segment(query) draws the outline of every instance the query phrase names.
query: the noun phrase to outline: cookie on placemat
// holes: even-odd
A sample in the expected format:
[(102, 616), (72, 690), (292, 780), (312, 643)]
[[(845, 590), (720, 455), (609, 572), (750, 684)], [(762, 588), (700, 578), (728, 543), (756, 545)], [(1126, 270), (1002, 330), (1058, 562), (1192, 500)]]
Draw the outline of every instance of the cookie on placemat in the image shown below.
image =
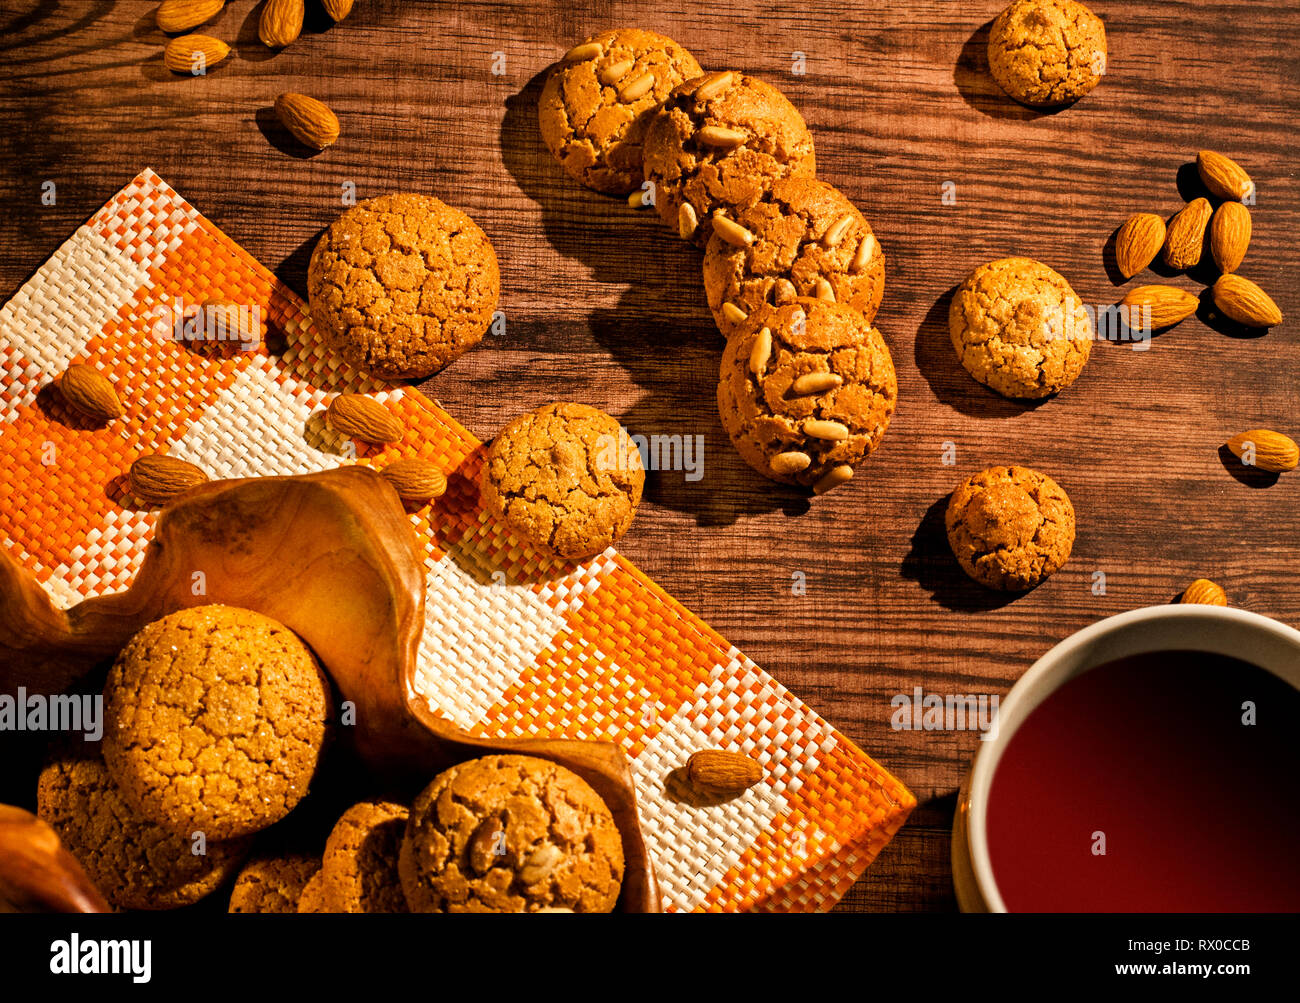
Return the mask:
[(1065, 104), (1076, 100), (1091, 91), (1100, 81), (1106, 66), (1107, 47), (1104, 23), (1088, 8), (1075, 0), (1015, 0), (998, 15), (991, 28), (987, 48), (990, 71), (1001, 88), (1014, 99), (1028, 105), (1045, 107)]
[(1060, 274), (1031, 258), (1009, 257), (977, 267), (954, 293), (949, 310), (950, 338), (962, 364), (975, 379), (1009, 398), (1031, 399), (1048, 397), (1077, 380), (1090, 356), (1093, 337), (1092, 323), (1079, 297)]
[(774, 86), (754, 77), (731, 70), (707, 74), (676, 87), (652, 120), (644, 144), (646, 177), (655, 183), (656, 208), (662, 220), (684, 237), (703, 249), (712, 233), (714, 212), (736, 212), (756, 202), (780, 177), (816, 175), (812, 136), (799, 112)]
[(625, 195), (641, 186), (643, 179), (643, 140), (654, 113), (675, 86), (702, 73), (697, 60), (682, 46), (661, 34), (640, 29), (619, 29), (600, 32), (569, 51), (548, 76), (539, 101), (539, 122), (543, 140), (571, 178), (597, 191)]
[(482, 477), (482, 499), (488, 511), (506, 523), (510, 530), (536, 548), (564, 560), (577, 560), (596, 555), (622, 537), (631, 524), (642, 495), (645, 473), (638, 447), (614, 418), (594, 407), (573, 403), (550, 404), (516, 418), (501, 431), (488, 449)]
[(321, 870), (320, 858), (298, 854), (276, 856), (261, 856), (249, 861), (238, 875), (232, 891), (228, 909), (229, 913), (296, 913), (305, 887)]
[(212, 604), (181, 610), (145, 626), (126, 644), (110, 672), (105, 688), (104, 759), (124, 798), (143, 816), (184, 837), (201, 830), (210, 841), (254, 833), (285, 817), (309, 789), (326, 735), (331, 699), (329, 684), (311, 652), (287, 627), (259, 613)]
[(889, 350), (881, 336), (854, 307), (807, 297), (779, 306), (762, 306), (752, 314), (746, 329), (728, 341), (719, 371), (718, 404), (721, 422), (744, 461), (768, 478), (786, 483), (811, 486), (819, 493), (851, 479), (855, 469), (878, 446), (889, 424), (897, 399), (896, 375)]
[(194, 842), (189, 835), (178, 835), (144, 818), (125, 801), (111, 779), (96, 746), (85, 742), (86, 749), (58, 747), (38, 778), (37, 814), (55, 830), (64, 846), (75, 857), (110, 905), (120, 909), (157, 910), (176, 908), (197, 902), (224, 882), (237, 869), (249, 846), (246, 840)]
[(606, 804), (581, 777), (554, 762), (525, 756), (494, 755), (462, 763), (442, 773), (414, 800), (402, 845), (400, 867), (402, 885), (412, 912), (533, 912), (561, 908), (581, 912), (609, 912), (616, 905), (624, 869), (624, 854), (618, 829)]
[(848, 304), (860, 310), (869, 322), (874, 318), (884, 292), (884, 256), (871, 227), (854, 205), (837, 188), (813, 178), (795, 177), (777, 180), (762, 199), (728, 217), (730, 222), (715, 226), (706, 250), (703, 269), (707, 301), (721, 332), (729, 338), (745, 328), (747, 315), (765, 304), (785, 304), (798, 296), (815, 297)]
[(408, 815), (407, 807), (392, 802), (373, 800), (359, 803), (348, 809), (334, 826), (327, 840), (322, 867), (322, 894), (327, 911), (345, 913), (387, 913), (408, 911), (398, 872), (398, 858)]
[(1031, 589), (1061, 567), (1068, 559), (1075, 536), (1075, 513), (1067, 494), (1052, 478), (1024, 466), (991, 467), (970, 477), (955, 489), (947, 505), (945, 521), (950, 546), (963, 569), (973, 580), (993, 589), (1020, 591)]
[(483, 231), (466, 214), (431, 197), (417, 194), (392, 194), (368, 200), (348, 210), (329, 227), (316, 246), (309, 265), (308, 288), (313, 322), (343, 359), (366, 374), (385, 380), (421, 378), (434, 374), (480, 342), (491, 322), (499, 294), (499, 271), (494, 249)]

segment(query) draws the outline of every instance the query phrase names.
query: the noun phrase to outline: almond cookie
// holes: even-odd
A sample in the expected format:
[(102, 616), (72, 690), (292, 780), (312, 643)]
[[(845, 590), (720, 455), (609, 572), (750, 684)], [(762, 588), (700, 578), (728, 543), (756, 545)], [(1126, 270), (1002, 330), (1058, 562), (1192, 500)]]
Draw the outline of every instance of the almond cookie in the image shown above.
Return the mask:
[(1092, 323), (1080, 299), (1061, 275), (1033, 259), (1010, 256), (976, 268), (955, 292), (949, 308), (949, 336), (963, 366), (977, 380), (1008, 398), (1044, 398), (1060, 391), (1078, 379), (1090, 355), (1093, 337)]
[(614, 418), (596, 408), (576, 403), (554, 403), (518, 417), (504, 428), (488, 449), (482, 477), (482, 497), (485, 507), (514, 533), (537, 549), (563, 560), (579, 560), (596, 555), (622, 537), (631, 524), (643, 492), (645, 473), (638, 447)]
[(215, 604), (181, 610), (145, 626), (128, 642), (111, 669), (106, 685), (104, 754), (108, 769), (126, 801), (144, 817), (184, 837), (198, 830), (214, 841), (257, 832), (286, 816), (306, 792), (315, 772), (331, 709), (330, 688), (313, 655), (296, 635), (274, 620), (250, 611)]
[(228, 909), (229, 913), (272, 913), (277, 914), (296, 913), (305, 887), (321, 870), (321, 859), (305, 855), (292, 854), (283, 856), (265, 856), (256, 858), (248, 862), (238, 876), (233, 887)]
[(734, 214), (757, 201), (780, 177), (816, 175), (813, 140), (801, 115), (776, 88), (759, 79), (732, 70), (707, 74), (675, 87), (651, 123), (644, 144), (646, 177), (655, 183), (656, 209), (665, 223), (703, 249), (712, 233), (714, 212)]
[(414, 912), (535, 912), (560, 908), (581, 912), (610, 912), (616, 904), (625, 866), (620, 834), (605, 803), (581, 777), (553, 762), (526, 756), (494, 755), (462, 763), (440, 774), (413, 802), (401, 849), (400, 876), (408, 903)]
[(408, 911), (398, 872), (398, 857), (409, 812), (406, 807), (392, 802), (373, 800), (354, 805), (343, 814), (328, 837), (322, 867), (322, 895), (326, 911), (341, 913), (387, 913)]
[(393, 194), (370, 199), (348, 210), (328, 228), (317, 244), (309, 264), (308, 287), (312, 318), (324, 337), (349, 364), (374, 377), (387, 380), (424, 378), (437, 372), (480, 342), (491, 322), (499, 294), (499, 275), (496, 255), (486, 235), (468, 216), (432, 197), (415, 194)]
[(838, 189), (812, 178), (793, 177), (774, 181), (770, 192), (757, 202), (730, 217), (738, 225), (715, 228), (707, 246), (703, 268), (706, 297), (720, 331), (729, 338), (744, 329), (747, 316), (763, 304), (784, 304), (799, 296), (831, 300), (856, 307), (870, 322), (880, 305), (884, 287), (884, 255), (868, 221)]
[(1044, 107), (1062, 105), (1076, 100), (1095, 88), (1105, 71), (1107, 50), (1104, 24), (1090, 9), (1074, 0), (1014, 0), (995, 20), (990, 31), (987, 50), (991, 73), (998, 84), (1008, 95), (1026, 105)]
[(701, 74), (699, 63), (685, 48), (663, 35), (640, 29), (619, 29), (597, 33), (569, 51), (548, 76), (539, 101), (539, 123), (544, 142), (569, 176), (593, 190), (614, 194), (627, 194), (640, 187), (643, 180), (643, 141), (653, 115), (674, 87)]
[(856, 467), (880, 444), (896, 405), (897, 383), (891, 355), (881, 335), (856, 308), (806, 297), (779, 306), (762, 305), (752, 314), (746, 330), (728, 341), (719, 371), (718, 406), (722, 423), (743, 460), (764, 476), (784, 483), (811, 486), (818, 494), (850, 479)]
[(65, 847), (75, 857), (107, 901), (117, 909), (160, 910), (190, 905), (210, 893), (235, 872), (248, 848), (247, 840), (199, 841), (166, 830), (141, 816), (127, 803), (111, 779), (97, 747), (86, 742), (87, 749), (58, 749), (40, 774), (37, 793), (37, 814), (55, 830)]
[(1065, 491), (1052, 478), (1024, 466), (990, 467), (970, 477), (955, 489), (947, 505), (945, 521), (949, 543), (964, 571), (978, 583), (997, 590), (1018, 591), (1030, 590), (1061, 567), (1068, 559), (1075, 536), (1075, 513)]

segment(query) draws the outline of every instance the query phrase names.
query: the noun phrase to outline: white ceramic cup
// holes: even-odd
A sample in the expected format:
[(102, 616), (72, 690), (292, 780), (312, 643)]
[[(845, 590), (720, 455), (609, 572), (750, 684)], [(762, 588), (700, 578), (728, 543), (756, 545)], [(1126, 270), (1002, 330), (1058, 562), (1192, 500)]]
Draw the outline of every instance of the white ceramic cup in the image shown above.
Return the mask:
[(1058, 643), (1031, 666), (1000, 703), (995, 737), (982, 743), (959, 794), (953, 832), (952, 852), (954, 881), (959, 907), (966, 912), (1007, 912), (1006, 906), (996, 885), (988, 848), (986, 823), (989, 794), (1000, 758), (1018, 727), (1050, 694), (1071, 678), (1116, 659), (1159, 651), (1196, 651), (1235, 657), (1263, 668), (1300, 690), (1300, 631), (1258, 614), (1229, 607), (1173, 604), (1134, 610), (1101, 620)]

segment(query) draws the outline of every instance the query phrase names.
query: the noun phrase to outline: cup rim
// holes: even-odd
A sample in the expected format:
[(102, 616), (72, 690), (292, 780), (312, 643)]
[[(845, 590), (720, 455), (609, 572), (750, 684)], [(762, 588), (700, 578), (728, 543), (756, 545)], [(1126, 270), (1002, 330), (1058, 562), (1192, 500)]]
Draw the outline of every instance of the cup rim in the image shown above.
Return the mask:
[[(1300, 630), (1263, 615), (1242, 609), (1198, 604), (1169, 604), (1126, 611), (1100, 620), (1066, 637), (1043, 654), (1017, 681), (1000, 704), (997, 717), (999, 724), (997, 736), (980, 747), (971, 770), (968, 800), (968, 846), (975, 883), (990, 912), (1008, 912), (994, 876), (988, 847), (986, 826), (988, 798), (998, 762), (1019, 724), (1007, 730), (1000, 725), (1004, 718), (1014, 718), (1021, 704), (1031, 699), (1028, 694), (1076, 654), (1106, 636), (1146, 620), (1196, 618), (1218, 619), (1246, 629), (1259, 631), (1300, 650)], [(1045, 698), (1080, 672), (1075, 672), (1056, 681), (1025, 713), (1026, 718)]]

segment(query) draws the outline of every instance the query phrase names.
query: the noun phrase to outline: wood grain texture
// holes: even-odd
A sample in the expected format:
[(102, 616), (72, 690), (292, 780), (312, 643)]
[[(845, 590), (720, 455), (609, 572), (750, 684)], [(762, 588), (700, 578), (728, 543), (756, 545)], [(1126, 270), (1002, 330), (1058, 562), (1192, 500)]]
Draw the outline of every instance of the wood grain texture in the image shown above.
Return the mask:
[[(778, 14), (757, 3), (360, 3), (338, 27), (313, 14), (300, 41), (275, 55), (255, 41), (258, 5), (235, 0), (205, 31), (234, 42), (233, 55), (200, 80), (166, 72), (150, 3), (8, 3), (0, 33), (0, 292), (9, 296), (69, 233), (140, 169), (148, 165), (301, 293), (313, 241), (340, 210), (340, 185), (353, 180), (361, 198), (404, 189), (431, 193), (466, 210), (488, 231), (501, 259), (507, 330), (429, 382), (425, 389), (484, 439), (522, 410), (565, 397), (607, 408), (635, 432), (704, 436), (705, 470), (698, 482), (670, 470), (651, 476), (647, 502), (622, 549), (664, 586), (905, 781), (922, 802), (909, 824), (844, 901), (843, 909), (952, 909), (947, 850), (954, 792), (978, 742), (973, 734), (892, 731), (889, 698), (900, 691), (1003, 693), (1050, 644), (1105, 615), (1168, 600), (1199, 575), (1219, 581), (1234, 604), (1300, 624), (1300, 592), (1295, 573), (1300, 477), (1240, 478), (1219, 447), (1235, 431), (1262, 426), (1300, 433), (1294, 233), (1300, 223), (1292, 139), (1300, 101), (1300, 8), (1290, 3), (1094, 3), (1108, 27), (1110, 62), (1102, 85), (1072, 109), (1044, 115), (1011, 104), (988, 78), (982, 45), (1000, 4), (815, 2)], [(887, 287), (878, 321), (899, 367), (900, 404), (882, 448), (850, 486), (813, 502), (753, 475), (729, 447), (712, 403), (721, 346), (702, 298), (699, 256), (646, 215), (570, 184), (540, 144), (534, 110), (544, 68), (584, 34), (627, 23), (658, 29), (688, 44), (706, 68), (742, 68), (775, 82), (803, 112), (815, 134), (820, 176), (840, 186), (871, 219), (887, 256)], [(1195, 317), (1157, 338), (1148, 352), (1099, 343), (1081, 380), (1059, 398), (1029, 409), (994, 396), (959, 369), (946, 337), (950, 290), (978, 263), (1008, 254), (1030, 254), (1064, 273), (1088, 305), (1112, 304), (1123, 294), (1109, 247), (1115, 230), (1134, 210), (1170, 214), (1198, 190), (1192, 160), (1204, 145), (1238, 158), (1258, 184), (1252, 245), (1241, 271), (1273, 294), (1288, 321), (1261, 338)], [(942, 538), (942, 502), (959, 479), (987, 464), (1037, 465), (1067, 488), (1080, 517), (1071, 562), (1044, 586), (1020, 598), (989, 595), (963, 579)], [(268, 111), (276, 94), (292, 88), (328, 101), (343, 123), (339, 143), (310, 159), (294, 148)], [(41, 206), (40, 184), (57, 183), (58, 205)], [(806, 53), (806, 75), (791, 74), (793, 51)], [(941, 463), (942, 443), (956, 443), (956, 466)], [(791, 595), (792, 573), (806, 576), (807, 594)], [(1106, 594), (1093, 594), (1093, 572), (1106, 572)], [(942, 204), (943, 182), (955, 184), (956, 204)]]

